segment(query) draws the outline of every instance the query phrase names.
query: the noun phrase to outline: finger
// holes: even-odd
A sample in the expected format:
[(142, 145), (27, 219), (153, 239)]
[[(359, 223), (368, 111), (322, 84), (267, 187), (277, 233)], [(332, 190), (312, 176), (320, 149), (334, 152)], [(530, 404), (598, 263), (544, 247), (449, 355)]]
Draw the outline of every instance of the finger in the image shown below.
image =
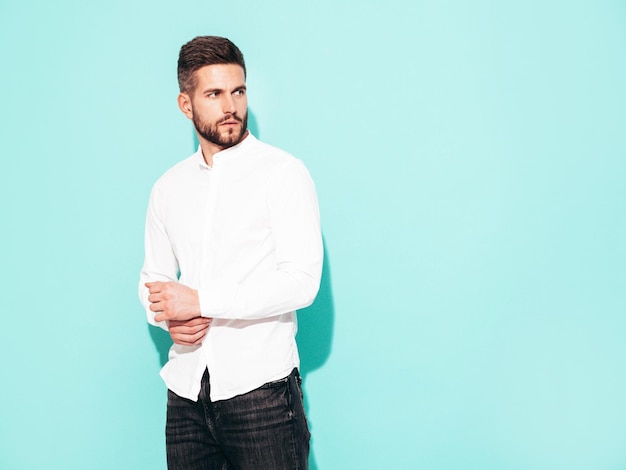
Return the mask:
[(177, 344), (185, 345), (190, 346), (200, 344), (206, 335), (206, 331), (202, 331), (193, 335), (179, 334), (171, 334), (172, 340)]
[(175, 325), (175, 323), (181, 323), (170, 320), (168, 323), (170, 336), (178, 344), (184, 344), (188, 345), (199, 344), (206, 335), (209, 327), (209, 323), (205, 323), (192, 327), (184, 325)]
[(181, 339), (172, 337), (174, 343), (179, 345), (188, 346), (194, 346), (195, 344)]
[(149, 282), (145, 283), (145, 285), (148, 289), (151, 294), (160, 292), (162, 289), (162, 285), (165, 283), (158, 281), (154, 281), (156, 282)]
[(192, 335), (204, 330), (208, 328), (209, 324), (207, 323), (203, 323), (196, 325), (172, 325), (172, 321), (170, 321), (169, 331), (172, 333), (184, 335)]
[(207, 324), (211, 322), (211, 318), (201, 317), (195, 317), (193, 318), (188, 320), (182, 321), (177, 321), (178, 324), (183, 325), (192, 326), (204, 324)]
[(188, 344), (192, 344), (200, 340), (205, 336), (205, 333), (206, 332), (202, 331), (194, 334), (171, 334), (172, 338), (177, 340), (181, 342), (184, 342)]
[(206, 324), (201, 324), (194, 327), (193, 326), (194, 332), (195, 333), (197, 333), (202, 332), (208, 329), (209, 325), (209, 324), (204, 323)]
[(174, 343), (179, 345), (186, 346), (196, 346), (201, 345), (202, 341), (200, 340), (193, 343), (188, 342), (184, 341), (174, 341)]
[[(166, 299), (160, 302), (154, 303), (154, 309), (151, 305), (151, 310), (156, 312), (162, 310), (162, 314), (155, 318), (156, 321), (169, 320), (174, 320), (187, 321), (196, 317), (189, 315), (189, 312), (184, 310), (178, 309), (176, 302), (173, 303)], [(157, 319), (161, 317), (161, 320)]]
[[(166, 321), (170, 320), (170, 315), (164, 312), (160, 312), (159, 314), (155, 315), (155, 321), (158, 322)], [(150, 308), (151, 308), (152, 311), (152, 305)]]

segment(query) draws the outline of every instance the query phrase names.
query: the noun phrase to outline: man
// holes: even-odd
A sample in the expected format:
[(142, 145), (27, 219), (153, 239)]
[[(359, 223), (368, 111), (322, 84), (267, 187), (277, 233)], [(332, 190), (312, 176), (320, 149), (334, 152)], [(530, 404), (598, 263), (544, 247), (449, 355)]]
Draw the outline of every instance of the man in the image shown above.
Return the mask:
[(310, 438), (303, 407), (298, 353), (295, 341), (296, 327), (295, 310), (312, 304), (319, 287), (323, 254), (316, 194), (310, 175), (301, 162), (285, 152), (256, 140), (247, 129), (246, 69), (242, 53), (228, 38), (197, 37), (181, 48), (178, 64), (179, 108), (193, 123), (200, 143), (198, 151), (169, 170), (156, 183), (151, 194), (146, 222), (145, 259), (140, 281), (140, 296), (150, 323), (168, 330), (174, 343), (161, 374), (168, 387), (166, 446), (169, 469), (226, 469), (259, 470), (306, 469)]

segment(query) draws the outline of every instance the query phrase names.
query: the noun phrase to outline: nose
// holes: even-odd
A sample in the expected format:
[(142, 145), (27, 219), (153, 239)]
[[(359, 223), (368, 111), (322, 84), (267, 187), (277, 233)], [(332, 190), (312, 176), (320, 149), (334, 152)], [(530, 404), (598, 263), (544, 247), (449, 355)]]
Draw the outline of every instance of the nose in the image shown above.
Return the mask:
[(223, 98), (222, 102), (223, 112), (226, 114), (234, 114), (236, 110), (235, 102), (233, 97), (231, 94), (225, 93), (224, 95), (223, 93)]

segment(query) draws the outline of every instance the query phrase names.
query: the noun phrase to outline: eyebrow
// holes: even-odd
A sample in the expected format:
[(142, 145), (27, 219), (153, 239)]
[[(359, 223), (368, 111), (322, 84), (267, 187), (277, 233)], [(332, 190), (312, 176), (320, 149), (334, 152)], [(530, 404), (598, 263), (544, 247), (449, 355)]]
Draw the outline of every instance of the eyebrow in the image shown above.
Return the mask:
[[(210, 88), (203, 90), (202, 93), (205, 94), (217, 92), (225, 92), (225, 90), (221, 88)], [(234, 88), (233, 91), (247, 90), (247, 88), (245, 84)]]

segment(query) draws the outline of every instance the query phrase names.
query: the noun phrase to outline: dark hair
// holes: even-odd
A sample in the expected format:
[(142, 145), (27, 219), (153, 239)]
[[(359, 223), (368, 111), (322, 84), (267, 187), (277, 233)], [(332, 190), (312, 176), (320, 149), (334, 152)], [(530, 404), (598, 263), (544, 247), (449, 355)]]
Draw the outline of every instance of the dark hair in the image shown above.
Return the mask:
[(236, 45), (226, 38), (215, 36), (198, 36), (193, 39), (181, 47), (178, 62), (178, 79), (180, 91), (188, 93), (192, 92), (195, 88), (197, 84), (196, 71), (201, 68), (208, 65), (225, 64), (233, 64), (240, 65), (243, 69), (245, 77), (246, 69), (243, 55)]

